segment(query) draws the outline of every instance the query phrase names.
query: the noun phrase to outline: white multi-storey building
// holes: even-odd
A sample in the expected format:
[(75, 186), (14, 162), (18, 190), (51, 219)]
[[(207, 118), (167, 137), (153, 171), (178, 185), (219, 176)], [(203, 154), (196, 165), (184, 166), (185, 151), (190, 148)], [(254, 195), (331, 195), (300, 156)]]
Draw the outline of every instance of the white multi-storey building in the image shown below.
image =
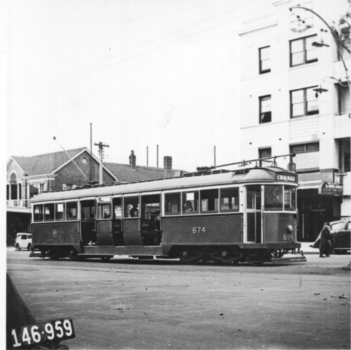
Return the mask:
[[(310, 0), (304, 1), (272, 0), (266, 11), (255, 17), (248, 17), (243, 20), (240, 33), (241, 45), (241, 159), (254, 159), (260, 157), (280, 155), (292, 152), (296, 153), (294, 160), (299, 178), (298, 204), (299, 218), (298, 241), (312, 241), (316, 238), (324, 222), (351, 216), (351, 196), (350, 147), (351, 125), (350, 96), (351, 66), (350, 43), (351, 3), (346, 0)], [(279, 166), (286, 168), (290, 160), (277, 160)], [(316, 92), (318, 88), (329, 91)]]

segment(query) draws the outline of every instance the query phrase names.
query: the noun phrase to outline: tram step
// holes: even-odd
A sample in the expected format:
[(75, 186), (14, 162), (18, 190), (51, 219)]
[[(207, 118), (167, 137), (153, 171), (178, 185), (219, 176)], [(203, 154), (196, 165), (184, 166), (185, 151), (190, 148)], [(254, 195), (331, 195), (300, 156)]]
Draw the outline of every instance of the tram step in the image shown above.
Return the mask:
[(306, 257), (302, 255), (303, 256), (293, 257), (275, 258), (273, 258), (271, 259), (273, 264), (275, 263), (277, 264), (282, 263), (286, 263), (303, 262), (307, 262), (307, 261)]
[(40, 252), (31, 252), (29, 256), (30, 257), (42, 257), (42, 253)]

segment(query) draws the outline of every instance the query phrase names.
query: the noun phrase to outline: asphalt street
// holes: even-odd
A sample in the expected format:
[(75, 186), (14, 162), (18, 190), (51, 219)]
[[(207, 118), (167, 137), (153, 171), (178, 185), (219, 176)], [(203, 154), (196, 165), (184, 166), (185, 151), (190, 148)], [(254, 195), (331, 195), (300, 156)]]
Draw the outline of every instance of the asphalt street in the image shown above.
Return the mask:
[(183, 265), (175, 260), (158, 260), (114, 259), (107, 263), (98, 260), (82, 261), (61, 260), (57, 261), (30, 258), (27, 251), (15, 252), (12, 248), (7, 250), (7, 270), (21, 295), (36, 318), (38, 322), (61, 318), (72, 317), (77, 338), (63, 341), (71, 349), (273, 349), (350, 349), (350, 269), (346, 267), (350, 262), (350, 255), (333, 255), (329, 258), (321, 259), (315, 254), (308, 255), (306, 263), (255, 266), (247, 265), (232, 266), (200, 265)]

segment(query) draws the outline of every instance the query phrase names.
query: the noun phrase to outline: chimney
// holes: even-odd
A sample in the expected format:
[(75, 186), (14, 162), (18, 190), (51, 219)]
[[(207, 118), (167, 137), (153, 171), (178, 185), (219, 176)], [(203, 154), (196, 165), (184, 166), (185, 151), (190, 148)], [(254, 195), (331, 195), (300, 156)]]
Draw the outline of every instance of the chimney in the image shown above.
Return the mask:
[(172, 170), (172, 157), (168, 156), (165, 156), (164, 159), (164, 169), (168, 171), (168, 170)]
[(135, 157), (134, 152), (132, 149), (131, 154), (129, 157), (129, 162), (130, 166), (134, 169), (136, 168), (136, 155)]
[(172, 157), (168, 156), (165, 156), (164, 159), (164, 178), (169, 178), (173, 177), (172, 166)]

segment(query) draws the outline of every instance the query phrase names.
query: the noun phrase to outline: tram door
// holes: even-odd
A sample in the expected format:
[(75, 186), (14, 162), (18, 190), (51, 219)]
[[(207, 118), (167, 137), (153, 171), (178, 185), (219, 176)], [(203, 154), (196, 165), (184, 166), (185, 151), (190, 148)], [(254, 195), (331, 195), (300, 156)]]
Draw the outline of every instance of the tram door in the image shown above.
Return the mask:
[(246, 186), (246, 197), (247, 195), (246, 201), (247, 205), (246, 212), (246, 242), (251, 243), (262, 243), (261, 234), (261, 185), (252, 185), (250, 186)]
[(127, 246), (143, 245), (141, 234), (140, 225), (140, 200), (139, 196), (133, 195), (131, 196), (124, 196), (123, 201), (124, 199), (123, 210), (123, 237), (124, 241)]
[(83, 245), (97, 245), (96, 222), (95, 218), (96, 214), (96, 210), (95, 199), (89, 200), (83, 200), (80, 202), (81, 214), (80, 212), (81, 222), (81, 241)]
[(114, 244), (117, 246), (124, 246), (125, 244), (123, 235), (122, 222), (123, 208), (122, 201), (122, 197), (114, 197), (112, 201), (112, 233)]
[(160, 204), (161, 202), (159, 193), (155, 194), (141, 195), (141, 214), (140, 221), (142, 240), (144, 246), (158, 246), (161, 244), (162, 236), (160, 225)]
[(112, 233), (112, 222), (111, 217), (112, 219), (111, 204), (111, 199), (109, 196), (97, 197), (97, 215), (96, 228), (98, 244), (100, 246), (110, 246), (114, 245)]

